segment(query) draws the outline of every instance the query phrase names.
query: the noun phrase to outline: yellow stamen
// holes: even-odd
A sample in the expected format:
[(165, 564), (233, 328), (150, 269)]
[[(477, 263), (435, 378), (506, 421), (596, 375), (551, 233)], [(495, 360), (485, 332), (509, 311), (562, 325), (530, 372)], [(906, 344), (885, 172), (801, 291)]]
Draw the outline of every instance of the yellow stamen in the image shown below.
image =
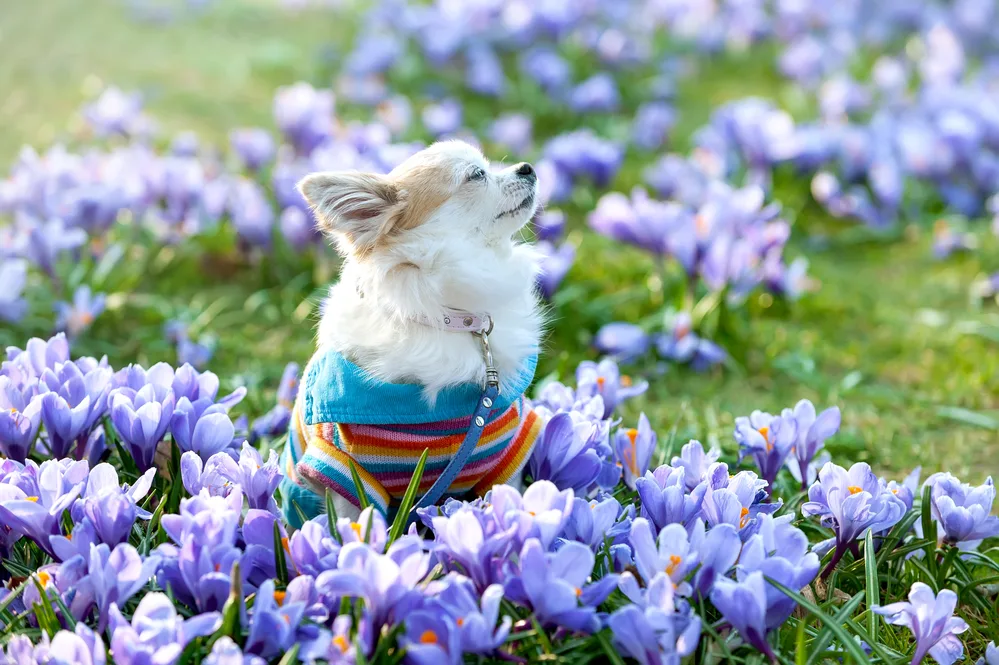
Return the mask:
[(38, 571), (36, 575), (38, 580), (43, 587), (48, 585), (51, 581), (51, 576), (45, 571)]
[(631, 428), (626, 431), (626, 434), (630, 440), (633, 446), (635, 444), (638, 434), (638, 430), (634, 428)]
[(747, 521), (747, 517), (749, 513), (749, 508), (742, 507), (740, 514), (740, 528), (745, 528)]
[(602, 390), (607, 380), (603, 377), (598, 377), (596, 382), (599, 390)]
[(282, 537), (281, 539), (281, 543), (284, 550), (290, 553), (289, 539), (286, 537)]
[(456, 619), (456, 624), (458, 627), (462, 627), (464, 623), (464, 618), (460, 617)]
[(630, 445), (623, 451), (623, 458), (629, 469), (634, 476), (639, 476), (639, 471), (637, 461), (636, 441), (638, 433), (637, 429), (627, 429), (626, 434), (630, 441)]
[(633, 381), (630, 376), (624, 375), (620, 377), (620, 385), (623, 387), (630, 387), (633, 385)]
[(362, 526), (357, 522), (351, 522), (350, 527), (354, 532), (360, 540), (361, 537)]
[(427, 630), (422, 633), (420, 637), (420, 642), (424, 644), (438, 644), (438, 638), (436, 634), (431, 630)]
[(283, 606), (286, 595), (286, 591), (274, 591), (273, 597), (276, 602), (278, 606)]
[(762, 436), (764, 438), (767, 452), (772, 452), (773, 446), (769, 439), (769, 427), (765, 426), (758, 429), (758, 431)]
[(575, 587), (575, 593), (577, 597), (581, 597), (582, 593), (582, 589), (577, 587), (576, 589)]
[(863, 491), (862, 487), (856, 486), (848, 486), (848, 490), (851, 496), (852, 495), (859, 493)]
[(39, 497), (37, 496), (30, 496), (26, 497), (27, 502), (28, 501), (37, 503), (39, 501)]
[(349, 645), (346, 639), (342, 636), (335, 636), (332, 643), (340, 649), (341, 653), (345, 653), (348, 649)]
[(670, 562), (665, 569), (666, 574), (672, 576), (682, 562), (681, 556), (676, 555), (670, 555)]

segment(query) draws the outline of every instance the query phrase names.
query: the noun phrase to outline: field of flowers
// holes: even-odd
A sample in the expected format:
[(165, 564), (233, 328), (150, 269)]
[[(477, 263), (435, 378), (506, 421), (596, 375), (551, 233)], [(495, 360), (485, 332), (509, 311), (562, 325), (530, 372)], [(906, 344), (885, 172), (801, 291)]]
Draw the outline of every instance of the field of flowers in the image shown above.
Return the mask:
[[(999, 3), (988, 0), (739, 0), (376, 0), (156, 0), (100, 1), (48, 0), (0, 9), (0, 123), (0, 328), (0, 664), (347, 663), (758, 663), (999, 661), (999, 517), (993, 516), (999, 428), (999, 257)], [(532, 161), (546, 203), (526, 234), (545, 256), (538, 287), (552, 318), (532, 399), (546, 426), (527, 468), (528, 488), (495, 487), (485, 498), (385, 516), (368, 507), (356, 523), (328, 512), (293, 529), (275, 492), (300, 367), (311, 355), (319, 306), (339, 266), (294, 184), (312, 170), (357, 169), (385, 172), (427, 143), (450, 136), (477, 143), (494, 162)]]

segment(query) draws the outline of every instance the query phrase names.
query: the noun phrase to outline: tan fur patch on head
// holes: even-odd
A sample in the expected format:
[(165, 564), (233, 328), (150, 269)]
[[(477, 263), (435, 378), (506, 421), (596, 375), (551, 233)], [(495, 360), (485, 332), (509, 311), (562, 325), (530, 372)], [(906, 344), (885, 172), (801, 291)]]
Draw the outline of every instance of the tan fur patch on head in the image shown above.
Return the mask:
[(410, 164), (405, 163), (391, 173), (390, 176), (402, 191), (406, 202), (404, 208), (394, 222), (391, 233), (414, 229), (420, 226), (453, 195), (454, 183), (453, 166), (441, 161), (427, 161)]

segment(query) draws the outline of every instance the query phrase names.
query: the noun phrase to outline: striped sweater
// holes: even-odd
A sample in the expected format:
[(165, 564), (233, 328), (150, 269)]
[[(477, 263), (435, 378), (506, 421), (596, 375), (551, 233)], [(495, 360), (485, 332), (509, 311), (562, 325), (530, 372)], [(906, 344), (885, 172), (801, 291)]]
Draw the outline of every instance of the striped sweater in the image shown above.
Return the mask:
[[(337, 352), (324, 352), (316, 355), (306, 368), (293, 411), (288, 444), (281, 458), (286, 476), (281, 488), (286, 516), (293, 525), (301, 521), (293, 502), (307, 518), (321, 513), (327, 488), (359, 506), (356, 487), (348, 467), (351, 459), (360, 477), (367, 501), (388, 516), (404, 494), (423, 450), (430, 449), (419, 492), (426, 492), (454, 456), (464, 438), (481, 393), (480, 385), (465, 384), (443, 390), (432, 407), (426, 403), (420, 386), (413, 384), (393, 384), (377, 381)], [(497, 398), (477, 447), (449, 490), (449, 495), (483, 494), (494, 485), (506, 483), (525, 466), (541, 427), (538, 417), (525, 402), (523, 394), (535, 375), (536, 356), (526, 361), (516, 382), (517, 390), (506, 390)]]

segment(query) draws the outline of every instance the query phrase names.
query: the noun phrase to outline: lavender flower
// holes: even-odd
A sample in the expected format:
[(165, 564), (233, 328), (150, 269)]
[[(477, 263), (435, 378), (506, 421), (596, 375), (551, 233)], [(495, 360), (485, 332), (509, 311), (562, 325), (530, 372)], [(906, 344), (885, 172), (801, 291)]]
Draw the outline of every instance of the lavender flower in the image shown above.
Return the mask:
[(82, 285), (75, 290), (72, 303), (56, 302), (55, 307), (57, 316), (56, 329), (67, 333), (70, 338), (76, 337), (88, 328), (93, 322), (105, 309), (106, 296), (102, 293), (93, 294), (88, 285)]
[(963, 644), (957, 636), (967, 630), (969, 626), (963, 619), (953, 616), (958, 599), (956, 594), (948, 589), (941, 590), (936, 596), (930, 587), (920, 581), (912, 585), (909, 594), (909, 602), (900, 602), (881, 607), (873, 607), (873, 611), (886, 617), (887, 623), (909, 627), (917, 644), (911, 663), (918, 665), (929, 653), (939, 665), (950, 665), (963, 657)]
[(0, 295), (0, 320), (12, 323), (18, 323), (28, 310), (28, 303), (22, 296), (26, 282), (28, 265), (27, 261), (10, 259), (5, 258), (0, 266), (0, 284), (4, 284), (4, 288)]
[(285, 592), (275, 591), (273, 580), (267, 580), (261, 585), (256, 594), (245, 649), (247, 653), (258, 655), (266, 660), (270, 660), (288, 651), (296, 641), (301, 647), (299, 653), (304, 661), (308, 661), (323, 656), (329, 647), (331, 638), (329, 633), (312, 624), (302, 623), (305, 607), (304, 603), (290, 601)]
[(647, 352), (651, 341), (649, 335), (637, 325), (621, 322), (613, 322), (604, 325), (595, 334), (593, 344), (597, 350), (623, 362), (635, 361)]
[(877, 477), (866, 463), (855, 464), (848, 471), (830, 462), (824, 465), (819, 473), (817, 482), (809, 488), (809, 501), (802, 506), (803, 515), (819, 515), (823, 525), (834, 530), (835, 553), (822, 575), (827, 577), (851, 543), (863, 537), (867, 530), (881, 531), (890, 528), (900, 520), (906, 511), (904, 503), (894, 494), (887, 490), (885, 481)]
[(777, 663), (777, 658), (767, 640), (767, 605), (765, 583), (763, 573), (756, 571), (737, 581), (724, 577), (718, 577), (710, 594), (711, 601), (729, 623), (734, 627), (745, 642), (767, 656), (773, 663)]
[(135, 391), (130, 388), (118, 388), (111, 392), (110, 399), (110, 407), (111, 419), (120, 437), (134, 459), (139, 470), (144, 472), (153, 466), (157, 445), (165, 437), (173, 415), (175, 406), (175, 397), (172, 389), (159, 385), (150, 383)]
[(332, 135), (333, 125), (334, 97), (332, 91), (315, 89), (307, 83), (300, 82), (291, 86), (279, 88), (275, 97), (273, 110), (276, 124), (286, 140), (291, 144), (300, 155), (309, 155), (312, 151)]
[(40, 423), (41, 398), (37, 393), (37, 380), (25, 383), (16, 382), (8, 376), (0, 375), (0, 454), (16, 461), (23, 462), (30, 453), (36, 438)]
[(512, 625), (512, 617), (504, 616), (501, 623), (497, 626), (501, 601), (503, 596), (503, 587), (498, 584), (490, 585), (479, 595), (474, 585), (469, 579), (456, 575), (452, 575), (438, 597), (439, 605), (455, 623), (459, 637), (462, 652), (487, 655), (495, 651), (504, 643)]
[(422, 610), (420, 610), (406, 616), (405, 631), (399, 642), (406, 647), (407, 662), (417, 665), (460, 665), (462, 661), (461, 638), (456, 626), (449, 616)]
[[(642, 394), (648, 389), (648, 383), (644, 381), (634, 381), (631, 377), (621, 374), (617, 364), (611, 358), (606, 358), (597, 363), (585, 360), (579, 364), (576, 371), (577, 389), (577, 398), (582, 399), (591, 398), (599, 395), (603, 402), (604, 409), (603, 418), (610, 418), (617, 406), (627, 400)], [(651, 429), (645, 434), (652, 434)]]
[(995, 488), (991, 477), (987, 478), (983, 485), (976, 487), (961, 482), (949, 473), (936, 473), (927, 478), (925, 485), (931, 487), (931, 514), (942, 530), (941, 539), (964, 550), (976, 549), (983, 539), (999, 535), (999, 517), (990, 514), (995, 497)]
[(587, 547), (579, 543), (567, 542), (556, 553), (546, 553), (538, 540), (532, 538), (526, 541), (520, 553), (520, 575), (510, 579), (506, 585), (507, 595), (512, 599), (530, 606), (542, 626), (561, 626), (571, 630), (592, 633), (599, 629), (599, 621), (595, 613), (595, 606), (602, 602), (617, 584), (617, 575), (610, 574), (592, 583), (586, 584), (595, 563), (594, 553)]
[(698, 564), (699, 554), (691, 549), (686, 529), (680, 524), (670, 524), (663, 528), (656, 537), (649, 522), (640, 516), (632, 523), (629, 541), (633, 548), (636, 566), (642, 579), (648, 585), (659, 572), (665, 572), (679, 595), (689, 595), (692, 587), (684, 581)]
[(798, 438), (796, 419), (786, 419), (759, 411), (755, 411), (748, 417), (737, 417), (735, 421), (735, 438), (740, 447), (740, 460), (746, 456), (751, 455), (763, 479), (772, 487), (780, 470), (791, 453)]
[(107, 396), (111, 386), (111, 369), (100, 366), (82, 371), (79, 364), (71, 362), (56, 364), (55, 370), (46, 368), (41, 375), (41, 382), (49, 391), (42, 397), (41, 417), (48, 435), (48, 449), (53, 458), (65, 458), (72, 450), (75, 443), (77, 459), (82, 458), (88, 437), (107, 407)]
[(576, 423), (570, 413), (558, 413), (547, 422), (528, 463), (528, 474), (535, 480), (550, 480), (560, 488), (572, 489), (582, 492), (595, 482), (601, 469), (601, 459), (594, 447), (596, 429), (588, 422)]
[(576, 113), (607, 112), (616, 110), (620, 103), (620, 95), (613, 77), (606, 73), (598, 73), (581, 83), (570, 93), (569, 105)]
[(144, 665), (148, 663), (159, 663), (170, 664), (176, 662), (186, 645), (195, 638), (212, 634), (221, 623), (221, 616), (216, 612), (198, 615), (186, 620), (179, 616), (169, 597), (161, 593), (149, 593), (142, 598), (130, 622), (122, 615), (117, 605), (112, 603), (110, 611), (111, 648), (116, 662), (122, 665)]
[(638, 494), (641, 499), (641, 516), (650, 521), (657, 531), (670, 524), (680, 524), (689, 529), (701, 514), (702, 507), (708, 487), (708, 483), (699, 483), (688, 491), (687, 472), (682, 468), (674, 468), (662, 465), (653, 472), (647, 471), (643, 477), (636, 479), (635, 484)]
[(230, 144), (233, 150), (238, 156), (245, 168), (252, 171), (257, 171), (267, 164), (273, 159), (275, 152), (274, 140), (268, 132), (261, 128), (244, 128), (232, 130), (229, 135)]
[(794, 458), (787, 463), (796, 466), (802, 482), (802, 489), (806, 488), (808, 483), (813, 481), (812, 461), (824, 446), (825, 440), (834, 435), (840, 427), (841, 415), (838, 407), (827, 408), (817, 415), (814, 407), (809, 400), (801, 400), (795, 406), (793, 410), (785, 409), (780, 416), (784, 419), (793, 418), (797, 424), (797, 439), (793, 448)]
[(657, 444), (657, 437), (644, 413), (639, 418), (638, 428), (616, 431), (614, 439), (615, 453), (623, 468), (624, 481), (629, 488), (635, 489), (637, 479), (642, 477), (647, 471), (653, 453)]

